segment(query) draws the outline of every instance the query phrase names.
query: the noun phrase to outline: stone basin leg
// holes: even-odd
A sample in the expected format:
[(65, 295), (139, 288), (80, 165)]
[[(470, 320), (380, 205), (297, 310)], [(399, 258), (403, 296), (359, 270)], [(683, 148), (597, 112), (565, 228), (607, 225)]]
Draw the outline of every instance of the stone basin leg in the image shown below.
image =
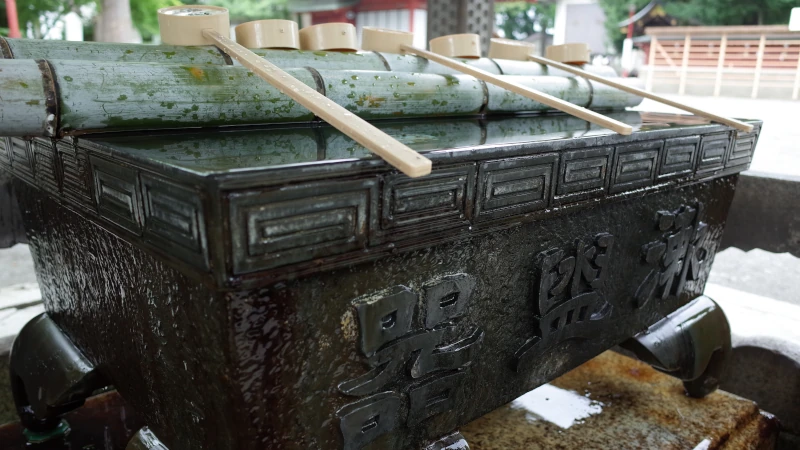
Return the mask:
[(83, 405), (84, 401), (96, 390), (108, 385), (105, 379), (87, 359), (60, 330), (45, 312), (30, 321), (25, 325), (13, 343), (10, 361), (10, 374), (12, 393), (18, 414), (30, 442), (39, 442), (60, 437), (68, 431), (68, 425), (60, 419), (60, 416)]
[(677, 310), (639, 334), (621, 344), (622, 347), (633, 352), (638, 358), (659, 370), (682, 380), (687, 394), (693, 397), (704, 397), (717, 389), (731, 354), (731, 337), (729, 324), (723, 310), (709, 297), (701, 296)]

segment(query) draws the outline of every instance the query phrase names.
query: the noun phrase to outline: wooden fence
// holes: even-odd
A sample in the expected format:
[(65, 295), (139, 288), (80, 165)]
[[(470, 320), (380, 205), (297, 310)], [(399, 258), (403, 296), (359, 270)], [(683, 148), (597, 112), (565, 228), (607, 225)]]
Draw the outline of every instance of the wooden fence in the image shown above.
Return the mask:
[(693, 86), (693, 93), (705, 91), (718, 97), (723, 90), (747, 93), (753, 98), (757, 98), (762, 90), (770, 89), (773, 96), (797, 100), (800, 93), (800, 32), (790, 32), (785, 25), (772, 26), (692, 27), (654, 27), (645, 29), (646, 38), (637, 44), (647, 52), (646, 84), (647, 90), (674, 91), (677, 83), (677, 93), (682, 95), (687, 92), (687, 85)]

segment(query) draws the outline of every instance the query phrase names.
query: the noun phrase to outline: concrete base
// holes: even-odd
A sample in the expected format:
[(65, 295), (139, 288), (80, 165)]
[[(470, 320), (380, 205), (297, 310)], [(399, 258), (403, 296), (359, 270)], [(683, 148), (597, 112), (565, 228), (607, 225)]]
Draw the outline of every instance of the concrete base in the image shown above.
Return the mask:
[(17, 417), (11, 393), (9, 375), (9, 357), (12, 343), (21, 328), (31, 319), (45, 310), (41, 302), (41, 294), (37, 284), (29, 283), (0, 288), (0, 424), (16, 421)]
[(753, 400), (777, 416), (787, 432), (800, 436), (800, 358), (800, 306), (763, 297), (709, 283), (705, 291), (708, 296), (715, 299), (725, 312), (731, 325), (734, 350), (729, 369), (721, 384), (723, 389)]

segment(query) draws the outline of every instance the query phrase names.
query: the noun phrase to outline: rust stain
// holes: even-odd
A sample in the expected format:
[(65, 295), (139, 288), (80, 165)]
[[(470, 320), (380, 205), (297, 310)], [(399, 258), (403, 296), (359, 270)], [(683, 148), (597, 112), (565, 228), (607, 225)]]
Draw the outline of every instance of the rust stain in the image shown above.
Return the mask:
[(753, 402), (719, 391), (701, 399), (690, 398), (685, 395), (680, 381), (657, 371), (645, 364), (614, 352), (609, 351), (551, 382), (553, 386), (582, 395), (602, 405), (602, 411), (586, 418), (566, 429), (541, 419), (531, 420), (526, 411), (505, 406), (460, 428), (473, 450), (523, 449), (527, 450), (597, 448), (632, 449), (655, 448), (667, 450), (692, 449), (705, 440), (708, 449), (728, 450), (746, 448), (755, 449), (772, 448), (778, 432), (777, 420), (761, 412)]
[(196, 67), (189, 67), (188, 71), (195, 79), (199, 80), (203, 80), (205, 77), (205, 73), (203, 69)]

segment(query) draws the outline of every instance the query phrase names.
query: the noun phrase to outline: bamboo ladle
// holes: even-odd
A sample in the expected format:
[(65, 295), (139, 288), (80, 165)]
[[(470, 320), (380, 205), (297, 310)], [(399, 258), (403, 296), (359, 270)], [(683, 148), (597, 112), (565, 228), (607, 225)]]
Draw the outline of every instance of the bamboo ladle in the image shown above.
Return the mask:
[[(362, 27), (362, 49), (366, 50), (399, 54), (404, 53), (413, 54), (482, 80), (539, 102), (556, 109), (624, 135), (629, 135), (633, 132), (631, 126), (595, 112), (534, 89), (518, 84), (475, 67), (467, 65), (437, 53), (413, 47), (413, 33), (370, 27)], [(451, 38), (444, 44), (457, 47), (463, 45), (475, 47), (464, 49), (476, 57), (481, 56), (476, 44), (478, 35), (453, 35), (436, 39)], [(436, 50), (437, 42), (431, 40), (431, 50)]]
[(162, 39), (165, 44), (188, 46), (195, 45), (215, 45), (264, 80), (372, 152), (378, 155), (409, 177), (420, 177), (430, 173), (432, 164), (430, 160), (411, 149), (298, 80), (272, 63), (233, 41), (229, 37), (230, 24), (228, 10), (224, 8), (200, 5), (189, 5), (158, 9), (158, 16)]
[[(721, 116), (678, 102), (663, 97), (644, 90), (635, 88), (583, 70), (573, 65), (567, 64), (548, 58), (539, 57), (528, 53), (524, 58), (535, 62), (553, 67), (596, 82), (610, 86), (635, 95), (657, 101), (662, 103), (691, 113), (700, 116), (705, 117), (715, 122), (727, 125), (744, 132), (751, 132), (754, 126), (737, 120)], [(570, 53), (569, 49), (559, 53), (566, 55)]]

